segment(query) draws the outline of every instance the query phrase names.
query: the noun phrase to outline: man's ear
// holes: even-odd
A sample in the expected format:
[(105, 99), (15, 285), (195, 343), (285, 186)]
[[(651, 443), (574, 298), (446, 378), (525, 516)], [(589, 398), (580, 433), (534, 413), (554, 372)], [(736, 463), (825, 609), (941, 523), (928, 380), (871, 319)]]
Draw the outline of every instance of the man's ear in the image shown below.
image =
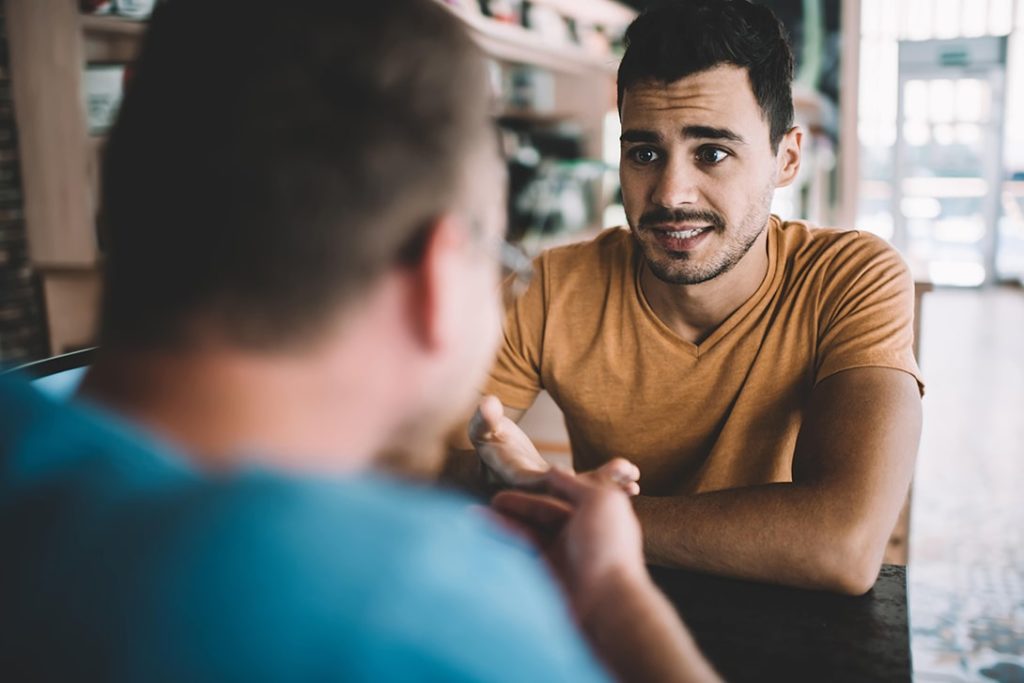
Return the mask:
[(466, 256), (462, 253), (468, 236), (460, 220), (452, 214), (444, 214), (432, 220), (428, 228), (421, 258), (417, 264), (409, 266), (408, 317), (415, 337), (426, 350), (435, 351), (445, 347), (458, 332), (458, 322), (460, 302), (459, 292), (461, 286), (465, 286), (462, 276)]
[(800, 168), (803, 132), (798, 126), (794, 126), (780, 139), (778, 152), (776, 156), (777, 164), (777, 178), (776, 187), (784, 187), (790, 185), (796, 178)]

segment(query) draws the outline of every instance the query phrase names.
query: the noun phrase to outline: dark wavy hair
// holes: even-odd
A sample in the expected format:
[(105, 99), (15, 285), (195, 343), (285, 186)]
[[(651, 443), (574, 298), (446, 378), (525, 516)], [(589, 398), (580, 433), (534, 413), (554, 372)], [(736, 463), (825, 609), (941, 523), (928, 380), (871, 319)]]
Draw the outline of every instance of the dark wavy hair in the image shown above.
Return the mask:
[(677, 0), (654, 6), (643, 12), (626, 31), (626, 50), (618, 71), (618, 104), (620, 111), (625, 90), (640, 82), (652, 80), (667, 84), (721, 64), (730, 64), (747, 69), (752, 90), (770, 129), (770, 141), (773, 151), (777, 151), (779, 142), (793, 124), (793, 109), (791, 88), (794, 66), (793, 55), (782, 25), (769, 8), (743, 0)]

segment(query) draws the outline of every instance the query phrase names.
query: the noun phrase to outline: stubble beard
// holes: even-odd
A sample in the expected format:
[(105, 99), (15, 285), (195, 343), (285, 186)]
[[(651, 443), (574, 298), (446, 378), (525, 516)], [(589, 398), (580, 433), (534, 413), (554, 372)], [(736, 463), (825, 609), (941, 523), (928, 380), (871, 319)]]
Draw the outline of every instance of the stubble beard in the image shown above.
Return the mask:
[[(755, 244), (768, 223), (773, 187), (769, 187), (762, 199), (746, 216), (735, 230), (730, 229), (722, 218), (718, 217), (718, 225), (713, 226), (711, 238), (724, 236), (727, 242), (704, 264), (694, 263), (689, 252), (667, 254), (664, 250), (646, 242), (638, 234), (645, 229), (641, 219), (639, 228), (631, 225), (631, 233), (643, 256), (647, 266), (659, 280), (671, 285), (694, 285), (707, 282), (727, 273), (737, 265)], [(677, 217), (681, 220), (687, 218), (684, 214)]]

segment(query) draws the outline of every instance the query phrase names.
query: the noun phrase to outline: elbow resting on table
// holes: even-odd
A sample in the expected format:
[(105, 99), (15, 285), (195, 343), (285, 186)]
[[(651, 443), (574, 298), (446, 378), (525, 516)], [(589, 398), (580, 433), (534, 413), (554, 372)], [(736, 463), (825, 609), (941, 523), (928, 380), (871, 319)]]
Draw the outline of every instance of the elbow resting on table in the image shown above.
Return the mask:
[(876, 582), (882, 563), (882, 554), (873, 539), (868, 538), (868, 534), (854, 532), (820, 545), (819, 561), (820, 577), (824, 589), (845, 595), (858, 596), (867, 593)]

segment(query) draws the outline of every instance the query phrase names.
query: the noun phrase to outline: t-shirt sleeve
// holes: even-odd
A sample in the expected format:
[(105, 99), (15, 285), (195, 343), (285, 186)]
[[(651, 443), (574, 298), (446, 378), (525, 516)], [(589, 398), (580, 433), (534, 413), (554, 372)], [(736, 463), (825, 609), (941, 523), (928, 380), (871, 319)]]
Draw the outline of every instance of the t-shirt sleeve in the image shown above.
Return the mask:
[(913, 352), (915, 303), (914, 282), (908, 267), (899, 254), (885, 242), (869, 234), (858, 234), (856, 239), (842, 246), (832, 262), (826, 277), (825, 290), (822, 298), (815, 383), (844, 370), (865, 367), (891, 368), (906, 372), (915, 378), (923, 395), (924, 383)]
[(543, 387), (541, 377), (541, 361), (547, 310), (548, 271), (549, 266), (547, 253), (534, 260), (534, 276), (527, 290), (508, 307), (503, 327), (503, 339), (497, 358), (485, 387), (485, 393), (495, 394), (507, 407), (527, 410)]

